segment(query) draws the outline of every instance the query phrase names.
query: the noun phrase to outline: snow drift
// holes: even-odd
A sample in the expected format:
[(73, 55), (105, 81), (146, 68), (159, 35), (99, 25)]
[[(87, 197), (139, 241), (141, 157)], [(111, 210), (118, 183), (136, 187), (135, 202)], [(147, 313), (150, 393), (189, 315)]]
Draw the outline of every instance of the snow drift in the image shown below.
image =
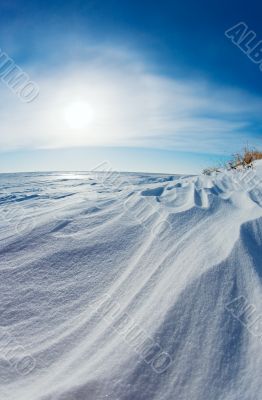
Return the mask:
[(100, 172), (80, 173), (12, 174), (0, 176), (0, 255), (0, 397), (6, 400), (201, 400), (260, 400), (262, 396), (261, 380), (262, 292), (261, 288), (262, 270), (262, 164), (258, 162), (255, 171), (230, 172), (210, 177), (104, 173)]

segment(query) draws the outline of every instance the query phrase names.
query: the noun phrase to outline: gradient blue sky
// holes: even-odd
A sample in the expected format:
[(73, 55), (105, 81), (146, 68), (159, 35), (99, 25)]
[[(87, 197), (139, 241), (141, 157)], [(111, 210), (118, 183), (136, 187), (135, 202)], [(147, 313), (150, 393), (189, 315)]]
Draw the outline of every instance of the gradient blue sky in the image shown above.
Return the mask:
[[(0, 151), (0, 172), (51, 170), (89, 170), (104, 161), (109, 161), (114, 169), (125, 171), (168, 172), (198, 172), (207, 165), (224, 160), (247, 144), (261, 147), (262, 129), (262, 71), (225, 36), (224, 31), (242, 20), (257, 34), (257, 40), (262, 40), (261, 17), (262, 5), (257, 1), (193, 1), (163, 0), (159, 2), (144, 0), (65, 1), (33, 0), (1, 0), (0, 11), (0, 48), (4, 51), (40, 85), (40, 97), (30, 104), (24, 104), (0, 81), (0, 114), (1, 124)], [(85, 114), (91, 113), (92, 117), (81, 127), (68, 123), (67, 115), (80, 103), (87, 107)]]

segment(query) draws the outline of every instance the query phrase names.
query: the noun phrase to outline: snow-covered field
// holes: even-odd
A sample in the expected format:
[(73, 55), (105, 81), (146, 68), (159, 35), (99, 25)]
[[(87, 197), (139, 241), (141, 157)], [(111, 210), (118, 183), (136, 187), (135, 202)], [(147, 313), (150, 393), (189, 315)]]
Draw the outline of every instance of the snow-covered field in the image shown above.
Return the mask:
[(262, 366), (262, 260), (262, 164), (258, 163), (255, 171), (226, 173), (218, 177), (103, 173), (99, 172), (73, 173), (4, 174), (0, 176), (0, 400), (262, 400), (261, 374)]

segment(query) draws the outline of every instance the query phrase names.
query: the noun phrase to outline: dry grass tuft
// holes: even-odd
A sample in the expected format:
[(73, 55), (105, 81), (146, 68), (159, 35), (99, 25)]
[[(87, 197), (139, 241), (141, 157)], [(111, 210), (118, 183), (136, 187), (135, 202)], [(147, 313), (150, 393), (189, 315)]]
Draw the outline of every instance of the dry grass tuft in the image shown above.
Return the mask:
[[(226, 168), (228, 170), (241, 170), (249, 168), (253, 168), (253, 165), (254, 161), (262, 159), (262, 152), (254, 148), (252, 149), (251, 150), (248, 146), (244, 148), (242, 153), (237, 153), (232, 156), (234, 158), (224, 165), (222, 169)], [(210, 168), (206, 168), (203, 172), (203, 174), (208, 175), (212, 175), (213, 173), (217, 173), (221, 172), (221, 168), (216, 167), (212, 167)]]
[(253, 166), (253, 162), (257, 160), (261, 160), (262, 158), (262, 152), (254, 148), (255, 149), (250, 149), (249, 147), (245, 147), (243, 150), (242, 154), (240, 153), (233, 155), (233, 159), (227, 165), (228, 169), (239, 169), (248, 168)]

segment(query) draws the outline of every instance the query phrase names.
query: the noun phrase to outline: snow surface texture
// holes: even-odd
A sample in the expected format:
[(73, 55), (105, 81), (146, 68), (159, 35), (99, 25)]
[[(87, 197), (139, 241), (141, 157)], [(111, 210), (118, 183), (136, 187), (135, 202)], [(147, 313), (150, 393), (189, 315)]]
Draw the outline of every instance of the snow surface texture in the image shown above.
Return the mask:
[(262, 366), (262, 295), (261, 285), (262, 273), (262, 163), (257, 163), (256, 171), (227, 173), (209, 177), (103, 173), (99, 172), (83, 173), (12, 174), (0, 176), (0, 265), (0, 400), (262, 400), (261, 374)]

